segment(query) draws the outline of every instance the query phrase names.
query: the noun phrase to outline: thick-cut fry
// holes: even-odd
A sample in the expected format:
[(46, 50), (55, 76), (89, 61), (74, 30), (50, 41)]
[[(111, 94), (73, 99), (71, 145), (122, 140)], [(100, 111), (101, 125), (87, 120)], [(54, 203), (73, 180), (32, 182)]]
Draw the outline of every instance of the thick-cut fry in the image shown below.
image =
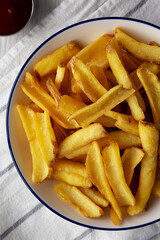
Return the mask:
[(65, 74), (66, 69), (64, 64), (63, 63), (59, 63), (57, 69), (55, 80), (55, 85), (58, 90), (60, 89), (61, 84), (63, 81)]
[(105, 127), (111, 128), (116, 126), (115, 125), (116, 120), (108, 116), (104, 115), (102, 115), (102, 116), (98, 118), (98, 119), (94, 122), (99, 123)]
[(143, 43), (137, 41), (130, 36), (128, 35), (120, 29), (118, 28), (116, 28), (114, 32), (116, 34), (114, 34), (116, 38), (122, 45), (126, 50), (130, 52), (137, 57), (144, 60), (151, 61), (158, 63), (160, 63), (160, 47), (156, 46), (153, 46)]
[(102, 154), (103, 159), (107, 177), (108, 179), (114, 194), (120, 206), (127, 206), (129, 205), (134, 206), (135, 202), (135, 199), (131, 191), (126, 182), (123, 170), (122, 163), (120, 155), (119, 147), (117, 143), (113, 141), (109, 141), (107, 146), (103, 149)]
[(74, 133), (68, 137), (60, 144), (59, 149), (59, 158), (61, 158), (68, 155), (69, 154), (73, 151), (83, 146), (88, 144), (93, 141), (103, 137), (106, 135), (106, 131), (105, 130), (100, 124), (96, 123), (93, 124), (83, 129), (78, 130)]
[(86, 106), (87, 105), (83, 102), (76, 99), (72, 97), (67, 95), (62, 95), (64, 96), (61, 96), (58, 106), (58, 109), (63, 112), (65, 112), (70, 115), (77, 111), (78, 110)]
[(41, 77), (48, 74), (52, 72), (55, 72), (59, 63), (63, 62), (65, 64), (76, 54), (80, 51), (80, 47), (74, 42), (72, 41), (70, 42), (46, 56), (39, 61), (34, 65), (34, 70), (37, 76), (40, 77)]
[(152, 111), (154, 122), (159, 129), (160, 129), (160, 107), (159, 103), (160, 89), (160, 83), (158, 77), (153, 73), (147, 69), (138, 69), (137, 72), (137, 74), (144, 88), (149, 100)]
[(54, 99), (56, 103), (56, 107), (58, 105), (61, 97), (61, 93), (59, 92), (52, 79), (50, 78), (48, 78), (46, 82), (46, 85), (49, 91)]
[(44, 113), (35, 113), (33, 116), (33, 120), (35, 128), (36, 135), (41, 149), (41, 152), (48, 166), (52, 166), (55, 161), (57, 157), (58, 151), (58, 147), (53, 128), (52, 128), (49, 114), (46, 110)]
[(104, 74), (104, 70), (102, 68), (95, 65), (91, 65), (90, 68), (91, 72), (93, 73), (96, 78), (100, 83), (106, 90), (109, 90), (109, 86), (107, 78), (105, 72)]
[(139, 124), (139, 130), (140, 136), (142, 143), (143, 149), (145, 153), (145, 155), (141, 163), (140, 176), (138, 189), (135, 196), (136, 200), (136, 202), (135, 206), (131, 206), (127, 208), (127, 211), (130, 216), (137, 214), (143, 211), (149, 199), (155, 180), (157, 163), (158, 150), (159, 138), (159, 133), (158, 131), (153, 124), (145, 123), (147, 122), (140, 121)]
[(48, 177), (50, 173), (50, 169), (42, 154), (41, 155), (41, 150), (40, 145), (36, 136), (36, 135), (33, 118), (34, 113), (33, 110), (28, 107), (24, 105), (18, 105), (17, 108), (19, 114), (22, 121), (23, 126), (26, 134), (29, 141), (32, 158), (32, 180), (34, 183), (38, 183), (41, 182)]
[(50, 115), (57, 123), (65, 128), (71, 128), (71, 129), (79, 127), (77, 123), (74, 121), (73, 120), (69, 121), (67, 119), (68, 115), (63, 112), (59, 111), (56, 107), (56, 104), (53, 98), (42, 88), (41, 87), (33, 76), (28, 72), (27, 72), (25, 76), (25, 78), (21, 85), (22, 89), (27, 96), (41, 108), (45, 111), (49, 111)]
[(99, 206), (103, 207), (107, 207), (109, 203), (108, 202), (104, 197), (99, 191), (92, 187), (93, 188), (82, 188), (81, 186), (80, 191), (93, 201), (93, 202)]
[[(117, 42), (115, 38), (113, 38), (108, 42), (107, 47), (107, 57), (111, 68), (114, 75), (115, 75), (116, 79), (119, 84), (122, 84), (123, 87), (127, 89), (131, 89), (133, 87), (132, 84), (131, 80), (128, 73), (125, 68), (122, 61), (120, 53), (120, 49)], [(146, 117), (145, 116), (141, 108), (138, 103), (137, 98), (135, 94), (134, 94), (128, 98), (127, 101), (128, 103), (132, 114), (136, 121), (137, 120), (142, 120)]]
[(96, 39), (96, 40), (85, 47), (80, 51), (76, 55), (76, 57), (82, 61), (84, 63), (90, 65), (95, 65), (104, 68), (104, 69), (108, 67), (108, 61), (106, 57), (106, 45), (108, 41), (111, 37), (111, 35), (107, 34), (106, 34)]
[(120, 219), (122, 219), (122, 214), (119, 206), (113, 194), (109, 184), (106, 176), (102, 158), (100, 151), (100, 149), (97, 142), (93, 142), (88, 152), (86, 162), (86, 168), (88, 175), (92, 182), (105, 197), (110, 203)]
[(98, 206), (94, 203), (77, 188), (73, 186), (71, 186), (65, 183), (59, 183), (54, 187), (54, 191), (56, 192), (60, 199), (69, 203), (72, 205), (82, 213), (85, 217), (96, 218), (101, 216), (102, 214), (103, 216), (103, 210)]
[(126, 149), (123, 154), (122, 157), (122, 162), (125, 178), (128, 185), (129, 186), (132, 180), (132, 179), (134, 172), (135, 167), (138, 165), (144, 156), (144, 152), (140, 148), (132, 147), (127, 149)]
[(71, 63), (71, 67), (74, 79), (75, 79), (80, 87), (90, 100), (94, 102), (106, 93), (107, 91), (100, 83), (89, 69), (82, 61), (75, 57), (73, 57)]
[(118, 128), (124, 131), (125, 132), (126, 132), (137, 135), (138, 137), (139, 135), (138, 122), (135, 120), (134, 119), (131, 115), (127, 115), (113, 111), (108, 111), (104, 113), (106, 114), (105, 115), (112, 118), (116, 120), (115, 125)]
[(110, 217), (114, 225), (118, 226), (119, 224), (119, 219), (117, 215), (112, 207), (110, 207)]
[(119, 85), (112, 88), (105, 94), (99, 99), (96, 102), (89, 105), (79, 110), (73, 114), (71, 115), (69, 119), (73, 119), (77, 121), (78, 124), (82, 127), (84, 127), (95, 121), (98, 118), (102, 116), (105, 112), (106, 111), (110, 110), (122, 102), (127, 98), (134, 93), (134, 89), (128, 90), (123, 88), (123, 87)]

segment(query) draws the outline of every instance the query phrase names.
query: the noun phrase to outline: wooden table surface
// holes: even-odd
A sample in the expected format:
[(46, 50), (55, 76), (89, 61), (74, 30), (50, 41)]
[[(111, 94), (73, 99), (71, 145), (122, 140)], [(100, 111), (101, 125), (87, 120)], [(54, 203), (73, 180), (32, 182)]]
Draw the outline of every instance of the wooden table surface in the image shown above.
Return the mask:
[(31, 19), (25, 27), (17, 33), (10, 36), (4, 37), (0, 37), (0, 58), (1, 58), (6, 54), (8, 50), (12, 47), (35, 26), (40, 22), (42, 21), (44, 17), (52, 11), (61, 1), (59, 0), (34, 0), (34, 11)]

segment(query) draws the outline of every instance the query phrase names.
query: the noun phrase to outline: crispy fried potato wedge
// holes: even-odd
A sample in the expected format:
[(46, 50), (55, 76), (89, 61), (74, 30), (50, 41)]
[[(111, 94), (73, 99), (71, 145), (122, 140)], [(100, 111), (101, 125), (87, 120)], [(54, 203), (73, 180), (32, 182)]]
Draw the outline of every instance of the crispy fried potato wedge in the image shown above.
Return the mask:
[(121, 43), (124, 48), (135, 56), (141, 59), (154, 62), (156, 63), (160, 63), (160, 47), (156, 46), (154, 46), (140, 42), (137, 41), (133, 38), (120, 29), (118, 28), (116, 28), (114, 32), (114, 34), (117, 40)]
[(79, 59), (75, 57), (73, 57), (71, 63), (71, 68), (73, 75), (74, 78), (77, 82), (80, 87), (87, 96), (92, 102), (94, 102), (106, 93), (107, 91), (100, 83), (86, 65)]
[(160, 83), (158, 77), (153, 73), (147, 69), (138, 69), (137, 72), (137, 74), (144, 88), (149, 100), (152, 111), (154, 122), (159, 129), (160, 129), (160, 107), (159, 103), (160, 89)]
[(122, 162), (125, 178), (128, 185), (129, 186), (132, 180), (132, 179), (134, 172), (135, 167), (140, 163), (144, 156), (144, 153), (142, 149), (134, 147), (129, 148), (125, 149), (124, 153), (123, 154), (121, 160), (122, 158)]
[(76, 55), (77, 58), (81, 60), (84, 64), (92, 65), (96, 65), (105, 69), (106, 68), (109, 66), (108, 63), (108, 61), (106, 57), (106, 44), (111, 37), (111, 35), (106, 34), (104, 35), (103, 35), (99, 38), (85, 47), (80, 51)]
[(108, 142), (108, 140), (112, 140), (118, 143), (120, 149), (125, 149), (131, 147), (140, 147), (141, 145), (141, 141), (140, 137), (133, 134), (128, 133), (120, 130), (116, 131), (114, 131), (108, 132), (106, 136), (103, 138), (98, 140), (98, 142), (100, 146), (100, 147), (104, 147)]
[(45, 111), (49, 111), (50, 115), (57, 123), (65, 128), (73, 129), (79, 127), (77, 123), (74, 121), (67, 121), (68, 115), (63, 112), (59, 111), (56, 107), (56, 104), (53, 98), (42, 88), (41, 87), (33, 76), (28, 72), (27, 72), (25, 76), (25, 78), (21, 85), (22, 89), (26, 95), (42, 109)]
[(103, 207), (107, 207), (109, 203), (100, 192), (96, 189), (92, 187), (93, 188), (81, 188), (83, 187), (79, 188), (81, 192), (87, 196), (89, 198), (96, 204), (99, 206)]
[(19, 115), (22, 121), (23, 126), (26, 134), (29, 141), (30, 149), (32, 157), (32, 180), (34, 183), (38, 183), (43, 181), (45, 179), (50, 175), (50, 169), (42, 154), (41, 153), (41, 148), (37, 137), (36, 136), (35, 128), (34, 126), (33, 115), (35, 114), (34, 111), (27, 106), (25, 105), (18, 105), (17, 108)]
[[(115, 38), (112, 38), (107, 44), (107, 56), (109, 63), (110, 66), (114, 75), (115, 75), (116, 79), (119, 84), (122, 84), (123, 87), (127, 89), (131, 89), (133, 87), (132, 82), (127, 71), (126, 70), (122, 61), (122, 59), (119, 46)], [(130, 108), (132, 114), (136, 121), (137, 120), (142, 120), (146, 117), (145, 116), (140, 106), (139, 105), (137, 98), (135, 94), (134, 94), (128, 98), (127, 101)]]
[(107, 78), (105, 72), (104, 74), (104, 70), (102, 68), (95, 65), (91, 65), (90, 68), (91, 72), (93, 73), (96, 78), (100, 83), (106, 90), (109, 90), (109, 86)]
[(119, 219), (116, 213), (112, 207), (110, 207), (110, 211), (109, 214), (110, 212), (110, 217), (114, 225), (117, 226), (119, 225)]
[(55, 84), (51, 78), (48, 78), (46, 82), (46, 85), (48, 89), (55, 101), (56, 102), (56, 106), (58, 106), (61, 96), (61, 93), (60, 93), (55, 85)]
[(122, 214), (118, 204), (113, 194), (109, 184), (106, 176), (102, 158), (99, 146), (97, 142), (93, 142), (88, 152), (86, 162), (86, 168), (88, 175), (92, 182), (105, 197), (110, 203), (114, 209), (120, 219), (122, 219)]
[[(144, 62), (144, 63), (140, 65), (138, 69), (142, 68), (146, 68), (155, 74), (158, 74), (160, 70), (160, 66), (154, 63), (150, 62)], [(130, 78), (136, 89), (139, 90), (142, 86), (142, 85), (137, 75), (137, 68), (136, 70), (130, 73)]]
[(122, 165), (122, 163), (120, 155), (119, 147), (117, 143), (113, 141), (109, 141), (107, 146), (103, 149), (102, 154), (103, 159), (106, 173), (107, 177), (112, 189), (115, 196), (120, 206), (126, 206), (130, 205), (133, 206), (135, 205), (135, 199), (131, 191), (126, 182)]
[(70, 116), (69, 119), (74, 119), (81, 127), (85, 127), (89, 125), (89, 124), (93, 122), (98, 118), (102, 116), (105, 112), (106, 111), (110, 110), (116, 106), (134, 93), (134, 89), (128, 90), (119, 85), (116, 86), (112, 88), (99, 99), (96, 102), (89, 105), (79, 110)]
[(55, 135), (54, 131), (51, 124), (50, 117), (49, 113), (46, 111), (43, 113), (35, 113), (33, 116), (33, 120), (35, 128), (36, 135), (40, 146), (43, 157), (45, 159), (48, 166), (52, 166), (55, 161), (57, 157), (58, 151), (58, 146)]
[(103, 216), (103, 210), (92, 201), (86, 196), (77, 188), (74, 186), (69, 185), (65, 183), (58, 183), (54, 188), (54, 190), (57, 194), (60, 199), (71, 204), (73, 206), (83, 214), (83, 216), (92, 218), (96, 218), (101, 216), (102, 214)]
[(93, 141), (103, 137), (106, 135), (106, 132), (104, 128), (98, 123), (94, 123), (83, 129), (80, 129), (75, 132), (71, 135), (64, 139), (64, 141), (60, 144), (59, 149), (59, 158), (66, 156), (71, 153), (75, 150), (88, 144)]
[(139, 213), (143, 211), (149, 199), (152, 189), (154, 185), (156, 173), (157, 163), (158, 151), (159, 137), (159, 133), (155, 126), (153, 124), (141, 121), (139, 123), (139, 130), (140, 136), (142, 143), (143, 149), (145, 153), (145, 155), (141, 163), (140, 176), (138, 189), (135, 196), (136, 200), (136, 202), (135, 206), (129, 206), (127, 209), (128, 214), (132, 216)]
[(44, 76), (50, 73), (55, 72), (57, 68), (59, 63), (63, 62), (65, 64), (76, 54), (80, 51), (80, 47), (73, 41), (72, 41), (68, 43), (56, 50), (52, 53), (49, 54), (43, 58), (34, 65), (34, 70), (37, 76), (40, 77)]
[(68, 113), (70, 115), (82, 108), (86, 106), (86, 104), (85, 103), (74, 98), (68, 95), (64, 95), (62, 96), (61, 96), (58, 106), (58, 108), (60, 111)]

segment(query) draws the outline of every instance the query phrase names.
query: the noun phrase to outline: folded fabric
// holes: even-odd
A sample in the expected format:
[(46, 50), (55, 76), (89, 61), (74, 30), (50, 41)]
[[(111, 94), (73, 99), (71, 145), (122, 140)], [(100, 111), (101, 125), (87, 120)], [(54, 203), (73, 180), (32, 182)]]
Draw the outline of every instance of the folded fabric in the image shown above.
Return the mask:
[(67, 26), (77, 22), (92, 18), (116, 16), (138, 18), (159, 25), (160, 23), (160, 6), (157, 0), (99, 0), (83, 0), (79, 1), (73, 0), (59, 0), (51, 13), (40, 23), (36, 26), (13, 47), (8, 52), (5, 56), (0, 59), (0, 145), (1, 162), (0, 167), (0, 239), (53, 239), (57, 240), (70, 239), (78, 240), (82, 239), (87, 240), (91, 239), (118, 240), (143, 240), (150, 239), (155, 235), (160, 233), (160, 222), (142, 228), (124, 231), (102, 231), (85, 228), (67, 221), (54, 214), (40, 203), (31, 193), (22, 181), (15, 168), (9, 153), (5, 131), (5, 117), (8, 98), (15, 79), (20, 69), (26, 60), (30, 55), (43, 41), (56, 32)]

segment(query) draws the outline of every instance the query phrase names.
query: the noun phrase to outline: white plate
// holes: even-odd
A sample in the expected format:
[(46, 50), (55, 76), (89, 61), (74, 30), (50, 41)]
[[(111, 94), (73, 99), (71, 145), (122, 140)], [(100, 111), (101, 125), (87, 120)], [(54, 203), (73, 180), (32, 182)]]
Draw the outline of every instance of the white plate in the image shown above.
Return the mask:
[(95, 19), (78, 23), (64, 29), (53, 35), (37, 48), (27, 60), (20, 71), (16, 79), (11, 92), (8, 104), (6, 121), (7, 135), (10, 152), (16, 167), (23, 180), (32, 193), (47, 207), (52, 211), (62, 217), (74, 223), (87, 227), (105, 230), (121, 230), (134, 228), (144, 226), (160, 220), (160, 198), (154, 198), (150, 201), (148, 209), (145, 213), (132, 217), (128, 216), (124, 216), (124, 219), (121, 225), (117, 227), (114, 226), (110, 219), (109, 214), (106, 214), (102, 217), (98, 219), (92, 219), (86, 218), (77, 213), (71, 206), (59, 200), (57, 196), (52, 189), (53, 189), (54, 181), (45, 181), (40, 184), (33, 184), (31, 181), (31, 157), (28, 144), (22, 126), (22, 124), (16, 110), (16, 105), (19, 103), (25, 103), (27, 100), (20, 87), (20, 83), (22, 82), (25, 72), (30, 71), (36, 61), (60, 46), (72, 40), (77, 40), (84, 45), (88, 44), (103, 34), (112, 32), (115, 27), (119, 27), (140, 41), (148, 42), (153, 40), (160, 44), (160, 32), (159, 28), (148, 23), (132, 19), (114, 18), (103, 18), (99, 19)]

